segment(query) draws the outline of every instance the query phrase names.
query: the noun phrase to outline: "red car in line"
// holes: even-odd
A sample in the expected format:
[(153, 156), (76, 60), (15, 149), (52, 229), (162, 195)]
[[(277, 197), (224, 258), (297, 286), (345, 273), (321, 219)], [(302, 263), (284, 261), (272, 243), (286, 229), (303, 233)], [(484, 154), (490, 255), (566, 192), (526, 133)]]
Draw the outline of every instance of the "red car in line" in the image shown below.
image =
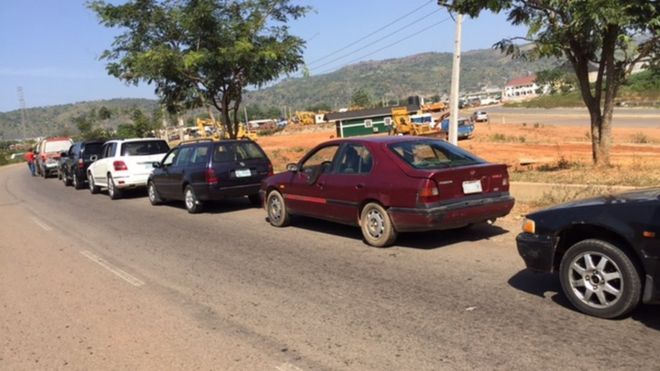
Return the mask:
[(262, 180), (261, 193), (270, 224), (277, 227), (287, 226), (291, 214), (308, 216), (360, 227), (367, 244), (382, 247), (393, 244), (399, 232), (451, 229), (488, 221), (507, 215), (515, 203), (509, 192), (507, 165), (489, 163), (458, 147), (439, 139), (403, 136), (379, 136), (332, 140), (319, 145), (306, 154), (298, 163), (287, 165), (287, 171)]

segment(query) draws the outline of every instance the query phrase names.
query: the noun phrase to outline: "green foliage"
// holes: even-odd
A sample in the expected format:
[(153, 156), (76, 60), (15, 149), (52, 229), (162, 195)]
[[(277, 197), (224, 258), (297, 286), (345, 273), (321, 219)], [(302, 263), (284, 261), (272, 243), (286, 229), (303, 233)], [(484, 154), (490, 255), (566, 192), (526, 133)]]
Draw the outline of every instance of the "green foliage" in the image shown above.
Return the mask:
[(359, 88), (352, 94), (351, 101), (351, 108), (356, 109), (360, 109), (371, 108), (373, 105), (372, 101), (371, 96), (367, 90), (363, 88)]
[(102, 58), (108, 61), (107, 69), (109, 74), (129, 83), (149, 82), (154, 84), (162, 103), (172, 112), (181, 112), (186, 109), (212, 105), (221, 112), (221, 120), (229, 134), (234, 138), (238, 127), (238, 115), (244, 89), (248, 86), (261, 86), (283, 74), (296, 71), (303, 63), (302, 54), (304, 42), (301, 38), (289, 35), (287, 21), (304, 16), (308, 8), (291, 4), (291, 0), (237, 0), (225, 2), (214, 0), (183, 0), (177, 1), (133, 0), (120, 5), (114, 5), (98, 0), (90, 3), (90, 7), (99, 17), (104, 27), (121, 28), (126, 31), (116, 37), (111, 48), (103, 53)]
[[(556, 57), (564, 58), (572, 65), (579, 85), (582, 98), (591, 115), (592, 130), (599, 134), (593, 136), (593, 159), (598, 164), (608, 164), (611, 139), (611, 115), (617, 93), (637, 62), (649, 59), (652, 66), (657, 66), (660, 59), (660, 10), (655, 1), (641, 0), (592, 0), (570, 1), (548, 0), (529, 1), (523, 0), (495, 1), (491, 0), (440, 0), (439, 3), (459, 12), (475, 17), (483, 10), (508, 13), (508, 20), (515, 25), (524, 25), (528, 27), (528, 33), (524, 39), (533, 42), (534, 46), (528, 50), (522, 50), (515, 42), (518, 38), (505, 39), (497, 43), (496, 47), (508, 54), (521, 58)], [(597, 65), (597, 77), (592, 85), (589, 80), (590, 65)]]

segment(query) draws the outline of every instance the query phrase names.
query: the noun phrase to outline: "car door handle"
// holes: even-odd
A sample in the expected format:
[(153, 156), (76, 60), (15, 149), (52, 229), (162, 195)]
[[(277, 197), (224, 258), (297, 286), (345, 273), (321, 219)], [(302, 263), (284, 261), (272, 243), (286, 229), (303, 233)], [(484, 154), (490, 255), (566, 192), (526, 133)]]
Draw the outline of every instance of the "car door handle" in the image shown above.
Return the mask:
[(356, 186), (355, 184), (355, 189), (360, 189), (364, 188), (364, 184), (357, 184)]

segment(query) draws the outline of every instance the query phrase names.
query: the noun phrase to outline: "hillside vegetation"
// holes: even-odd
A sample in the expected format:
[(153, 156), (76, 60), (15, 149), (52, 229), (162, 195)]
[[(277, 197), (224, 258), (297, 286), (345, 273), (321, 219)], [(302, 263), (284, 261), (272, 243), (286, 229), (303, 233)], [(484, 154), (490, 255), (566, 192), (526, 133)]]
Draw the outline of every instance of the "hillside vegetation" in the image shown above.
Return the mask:
[[(306, 108), (326, 104), (335, 109), (348, 106), (353, 92), (361, 88), (367, 91), (375, 101), (380, 101), (384, 97), (388, 100), (415, 95), (428, 96), (448, 94), (450, 89), (452, 61), (452, 53), (424, 53), (402, 58), (363, 62), (345, 67), (334, 72), (321, 75), (288, 79), (266, 89), (250, 92), (246, 98), (247, 102), (264, 106), (289, 107), (293, 110), (302, 110)], [(486, 49), (467, 52), (463, 53), (461, 63), (461, 91), (475, 91), (485, 86), (502, 88), (508, 79), (537, 71), (552, 68), (559, 64), (555, 61), (547, 59), (531, 62), (512, 59), (495, 50)]]
[[(629, 106), (645, 106), (660, 107), (660, 75), (651, 71), (644, 71), (630, 77), (628, 81), (622, 86), (616, 100), (617, 104)], [(584, 107), (584, 103), (579, 91), (574, 90), (563, 93), (559, 93), (538, 97), (527, 101), (506, 103), (505, 106), (509, 107), (532, 108)]]
[[(402, 58), (363, 62), (345, 67), (331, 73), (314, 76), (286, 79), (270, 87), (246, 93), (246, 102), (250, 118), (274, 117), (286, 107), (292, 112), (312, 108), (338, 109), (349, 105), (352, 93), (362, 88), (377, 102), (384, 97), (392, 102), (413, 95), (431, 96), (449, 93), (452, 59), (452, 53), (424, 53)], [(26, 137), (77, 133), (75, 119), (90, 112), (105, 107), (111, 112), (111, 118), (100, 123), (101, 127), (115, 129), (121, 124), (131, 123), (133, 110), (138, 109), (148, 114), (158, 109), (158, 101), (146, 99), (110, 99), (27, 109)], [(479, 90), (482, 86), (493, 86), (502, 87), (510, 78), (553, 67), (558, 63), (550, 60), (531, 62), (512, 60), (495, 50), (477, 50), (463, 53), (462, 62), (461, 87), (463, 91)], [(22, 137), (21, 116), (19, 110), (0, 113), (0, 139), (13, 139)], [(204, 114), (204, 110), (196, 110), (195, 114)], [(189, 113), (186, 121), (191, 122)]]

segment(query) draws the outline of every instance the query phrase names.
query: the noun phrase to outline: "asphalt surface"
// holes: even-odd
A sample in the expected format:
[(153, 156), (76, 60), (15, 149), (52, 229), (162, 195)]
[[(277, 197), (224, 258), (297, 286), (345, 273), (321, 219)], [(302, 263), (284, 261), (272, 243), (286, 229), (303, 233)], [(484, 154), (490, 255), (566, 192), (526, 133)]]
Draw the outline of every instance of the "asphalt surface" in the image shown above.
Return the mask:
[(25, 165), (0, 168), (0, 369), (122, 369), (313, 370), (338, 369), (365, 370), (512, 369), (657, 369), (660, 361), (660, 313), (657, 306), (643, 306), (626, 319), (610, 321), (588, 317), (572, 310), (560, 293), (557, 277), (526, 272), (513, 244), (517, 226), (513, 220), (461, 231), (401, 235), (395, 248), (372, 249), (361, 241), (359, 229), (298, 217), (290, 228), (276, 229), (267, 224), (264, 211), (250, 206), (246, 199), (219, 203), (201, 215), (189, 215), (180, 203), (152, 207), (143, 193), (136, 192), (118, 201), (61, 185), (56, 179), (31, 178)]
[[(490, 107), (483, 107), (466, 110), (467, 114), (477, 110), (482, 110), (487, 112), (491, 123), (518, 123), (525, 122), (530, 124), (537, 123), (547, 125), (590, 127), (590, 119), (589, 114), (586, 108), (555, 108), (551, 109), (535, 108), (511, 108), (500, 106), (494, 106)], [(654, 108), (640, 108), (616, 107), (613, 114), (613, 127), (626, 128), (660, 128), (660, 109)]]

